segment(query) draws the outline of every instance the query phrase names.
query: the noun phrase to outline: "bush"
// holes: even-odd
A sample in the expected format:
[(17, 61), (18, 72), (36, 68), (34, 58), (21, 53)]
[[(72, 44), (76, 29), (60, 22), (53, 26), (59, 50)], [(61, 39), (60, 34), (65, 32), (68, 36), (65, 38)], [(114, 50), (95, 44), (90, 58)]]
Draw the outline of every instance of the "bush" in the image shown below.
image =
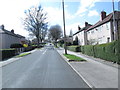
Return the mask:
[(114, 41), (110, 43), (97, 45), (89, 45), (83, 46), (82, 45), (81, 50), (83, 54), (88, 54), (86, 55), (92, 56), (103, 59), (114, 62), (120, 63), (120, 40), (118, 41)]
[(24, 51), (25, 52), (30, 51), (38, 47), (36, 46), (28, 46), (30, 47), (26, 47)]
[(84, 45), (86, 46), (82, 46), (81, 49), (82, 53), (86, 54), (90, 56), (94, 56), (94, 46), (92, 45)]
[(24, 46), (22, 44), (16, 43), (15, 44), (11, 44), (10, 48), (22, 48)]
[(74, 41), (73, 40), (73, 45), (78, 45), (78, 39), (77, 35)]
[(2, 61), (13, 56), (15, 56), (15, 50), (13, 49), (2, 49), (4, 50), (0, 50), (0, 54), (2, 57), (0, 60), (2, 60)]
[(81, 52), (81, 46), (67, 46), (67, 49), (75, 52)]
[(71, 46), (72, 45), (71, 42), (66, 42), (67, 47), (68, 46)]

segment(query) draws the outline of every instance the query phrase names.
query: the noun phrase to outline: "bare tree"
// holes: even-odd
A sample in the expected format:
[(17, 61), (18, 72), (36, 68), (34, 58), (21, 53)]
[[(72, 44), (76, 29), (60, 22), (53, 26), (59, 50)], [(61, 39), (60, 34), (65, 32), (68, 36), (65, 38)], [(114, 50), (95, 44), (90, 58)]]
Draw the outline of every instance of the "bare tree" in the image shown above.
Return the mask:
[(25, 16), (24, 21), (24, 23), (25, 29), (32, 33), (37, 39), (38, 45), (39, 47), (39, 43), (43, 41), (46, 35), (48, 28), (47, 29), (48, 25), (48, 22), (46, 22), (47, 17), (47, 13), (43, 12), (43, 10), (40, 4), (38, 7), (35, 7), (35, 6), (25, 11), (26, 18)]
[(62, 30), (60, 26), (58, 25), (53, 25), (55, 26), (51, 26), (49, 30), (49, 37), (53, 38), (51, 39), (54, 40), (56, 42), (60, 37), (61, 39), (62, 34)]

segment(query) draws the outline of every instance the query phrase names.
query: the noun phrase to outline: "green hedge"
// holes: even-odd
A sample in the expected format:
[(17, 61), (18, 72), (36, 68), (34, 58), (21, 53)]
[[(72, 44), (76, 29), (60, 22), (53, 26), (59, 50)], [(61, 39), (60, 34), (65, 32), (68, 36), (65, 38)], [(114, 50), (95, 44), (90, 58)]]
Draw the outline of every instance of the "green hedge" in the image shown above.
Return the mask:
[(81, 52), (81, 46), (67, 46), (67, 49), (75, 52)]
[(94, 48), (93, 47), (95, 46), (91, 45), (84, 45), (86, 46), (81, 46), (81, 52), (84, 54), (86, 54), (90, 56), (94, 56)]
[[(35, 49), (36, 48), (38, 47), (36, 46), (29, 46), (25, 48), (24, 52), (27, 52)], [(39, 47), (40, 49), (40, 46)]]
[(4, 50), (0, 50), (0, 55), (3, 57), (0, 58), (0, 62), (2, 60), (3, 61), (8, 58), (13, 57), (11, 56), (15, 56), (15, 50), (13, 49), (2, 49)]
[(83, 54), (88, 54), (86, 55), (92, 56), (103, 59), (114, 62), (120, 63), (120, 40), (118, 41), (114, 41), (110, 43), (97, 45), (89, 45), (83, 46), (82, 45), (81, 50)]

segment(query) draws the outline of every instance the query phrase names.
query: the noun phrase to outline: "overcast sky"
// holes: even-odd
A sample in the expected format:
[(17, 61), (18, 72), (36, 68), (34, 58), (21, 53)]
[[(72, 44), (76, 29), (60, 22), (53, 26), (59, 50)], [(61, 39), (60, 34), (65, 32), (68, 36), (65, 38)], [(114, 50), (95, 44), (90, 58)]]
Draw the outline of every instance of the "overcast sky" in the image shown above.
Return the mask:
[[(24, 11), (35, 5), (41, 5), (44, 10), (48, 13), (49, 24), (50, 26), (53, 25), (58, 24), (62, 26), (60, 27), (63, 27), (62, 14), (62, 4), (60, 1), (62, 0), (0, 0), (0, 25), (4, 24), (6, 29), (9, 30), (14, 29), (15, 31), (15, 33), (20, 34), (24, 36), (26, 36), (29, 34), (24, 29), (22, 23), (21, 18), (24, 18)], [(84, 23), (85, 21), (91, 24), (95, 24), (99, 19), (100, 21), (100, 12), (104, 10), (105, 12), (106, 10), (107, 14), (111, 13), (112, 11), (112, 0), (65, 0), (65, 6), (66, 30), (67, 34), (69, 35), (71, 28), (74, 34), (77, 30), (78, 24), (80, 27), (84, 27)], [(116, 3), (120, 0), (115, 0), (115, 10), (118, 10), (118, 3)]]

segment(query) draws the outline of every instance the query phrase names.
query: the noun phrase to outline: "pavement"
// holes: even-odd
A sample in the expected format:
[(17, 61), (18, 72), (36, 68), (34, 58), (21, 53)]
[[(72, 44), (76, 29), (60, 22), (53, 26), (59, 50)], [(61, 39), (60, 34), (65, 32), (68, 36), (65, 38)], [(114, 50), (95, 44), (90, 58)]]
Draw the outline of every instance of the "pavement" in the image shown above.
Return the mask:
[(82, 62), (68, 62), (68, 61), (63, 55), (64, 51), (64, 49), (60, 48), (56, 50), (58, 51), (58, 52), (65, 60), (67, 62), (69, 63), (72, 68), (75, 69), (75, 70), (83, 79), (87, 83), (93, 88), (118, 88), (118, 76), (119, 78), (118, 74), (119, 76), (118, 71), (119, 71), (118, 67), (120, 67), (116, 64), (114, 64), (110, 62), (96, 58), (91, 57), (86, 55), (84, 55), (80, 53), (73, 52), (68, 50), (68, 54), (72, 54), (82, 58), (88, 61)]
[(45, 47), (45, 48), (38, 50), (37, 50), (31, 54), (28, 55), (23, 57), (24, 58), (19, 58), (19, 59), (11, 63), (5, 65), (0, 68), (1, 69), (2, 67), (2, 88), (88, 88), (88, 89), (90, 88), (84, 80), (80, 77), (79, 76), (66, 62), (58, 53), (53, 47)]
[[(14, 57), (8, 59), (4, 61), (0, 61), (0, 67), (2, 67), (15, 61), (21, 59), (19, 58), (24, 58), (22, 57), (18, 57), (14, 56)], [(36, 49), (31, 51), (19, 53), (21, 54), (26, 53), (30, 53), (28, 52), (32, 53), (38, 50)]]

